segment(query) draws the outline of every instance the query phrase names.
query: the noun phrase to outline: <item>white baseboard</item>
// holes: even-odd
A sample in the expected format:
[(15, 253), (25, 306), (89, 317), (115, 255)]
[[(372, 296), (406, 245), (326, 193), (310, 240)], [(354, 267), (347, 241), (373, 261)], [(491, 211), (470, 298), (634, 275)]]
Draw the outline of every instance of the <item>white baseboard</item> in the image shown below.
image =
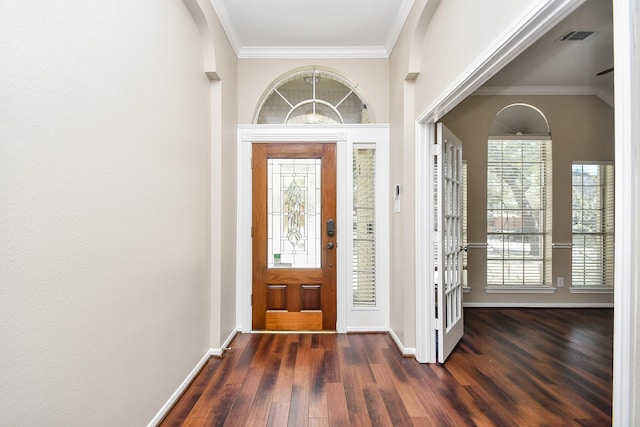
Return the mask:
[(211, 355), (209, 349), (180, 385), (154, 417), (149, 423), (147, 427), (154, 427), (158, 425), (177, 401), (200, 371)]
[(613, 308), (615, 304), (611, 303), (545, 303), (507, 302), (503, 303), (493, 302), (468, 302), (463, 304), (463, 306), (471, 308), (475, 307), (482, 308)]
[(240, 329), (236, 327), (230, 334), (224, 342), (221, 347), (216, 349), (212, 348), (209, 351), (211, 355), (218, 357), (222, 356), (225, 350), (226, 351), (227, 350), (231, 342), (240, 331)]
[(387, 333), (390, 331), (388, 327), (380, 326), (382, 327), (347, 327), (346, 333), (350, 333)]
[(233, 339), (239, 331), (236, 327), (231, 333), (220, 348), (210, 348), (187, 376), (185, 379), (149, 423), (146, 427), (156, 427), (164, 418), (191, 383), (211, 356), (221, 357)]
[(415, 357), (416, 353), (416, 348), (411, 348), (405, 347), (398, 337), (392, 329), (389, 329), (389, 333), (392, 339), (404, 357)]

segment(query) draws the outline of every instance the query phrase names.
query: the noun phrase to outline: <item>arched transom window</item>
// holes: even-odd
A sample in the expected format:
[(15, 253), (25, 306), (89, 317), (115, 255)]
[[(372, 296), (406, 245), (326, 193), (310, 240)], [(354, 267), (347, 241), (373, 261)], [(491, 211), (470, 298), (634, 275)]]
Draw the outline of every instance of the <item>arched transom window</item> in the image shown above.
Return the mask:
[(275, 83), (263, 99), (258, 109), (254, 123), (259, 124), (356, 124), (373, 122), (373, 114), (357, 87), (335, 73), (319, 70), (311, 69), (294, 73)]

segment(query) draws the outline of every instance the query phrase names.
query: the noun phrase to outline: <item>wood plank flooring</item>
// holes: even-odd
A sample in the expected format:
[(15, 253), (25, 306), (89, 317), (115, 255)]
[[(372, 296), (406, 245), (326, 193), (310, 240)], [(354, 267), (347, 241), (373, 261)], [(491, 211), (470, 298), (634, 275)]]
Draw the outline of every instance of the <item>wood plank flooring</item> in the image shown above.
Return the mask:
[(211, 358), (191, 385), (162, 422), (162, 426), (521, 426), (611, 426), (613, 309), (501, 309), (467, 308), (465, 312), (465, 336), (445, 364), (420, 364), (411, 358), (403, 358), (387, 334), (243, 334), (236, 337), (222, 359)]

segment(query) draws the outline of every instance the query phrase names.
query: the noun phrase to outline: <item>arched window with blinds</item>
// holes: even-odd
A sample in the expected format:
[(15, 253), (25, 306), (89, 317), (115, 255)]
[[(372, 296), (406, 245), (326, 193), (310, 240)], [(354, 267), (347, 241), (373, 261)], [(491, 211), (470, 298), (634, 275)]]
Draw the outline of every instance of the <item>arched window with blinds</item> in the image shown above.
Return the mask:
[(524, 104), (512, 104), (499, 112), (496, 116), (488, 142), (487, 175), (487, 290), (498, 292), (514, 289), (551, 289), (551, 223), (552, 219), (551, 198), (552, 144), (547, 120), (537, 108)]

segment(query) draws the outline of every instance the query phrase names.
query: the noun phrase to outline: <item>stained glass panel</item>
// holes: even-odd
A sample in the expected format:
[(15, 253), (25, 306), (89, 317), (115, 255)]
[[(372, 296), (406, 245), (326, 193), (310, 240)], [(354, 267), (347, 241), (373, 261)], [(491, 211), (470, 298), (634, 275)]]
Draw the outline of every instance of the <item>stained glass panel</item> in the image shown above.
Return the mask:
[(268, 202), (267, 221), (268, 226), (267, 243), (268, 247), (267, 262), (269, 268), (320, 268), (321, 218), (321, 159), (268, 159), (268, 191), (267, 198)]

